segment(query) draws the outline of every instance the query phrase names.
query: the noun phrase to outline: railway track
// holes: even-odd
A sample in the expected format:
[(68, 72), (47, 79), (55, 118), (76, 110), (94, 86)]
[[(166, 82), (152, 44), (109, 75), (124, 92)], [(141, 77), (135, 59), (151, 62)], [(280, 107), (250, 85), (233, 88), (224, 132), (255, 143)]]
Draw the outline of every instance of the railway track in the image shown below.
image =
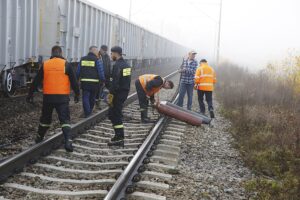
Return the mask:
[[(107, 143), (113, 135), (113, 130), (109, 121), (103, 118), (108, 110), (106, 109), (95, 115), (73, 126), (72, 130), (74, 134), (78, 135), (74, 141), (75, 152), (71, 153), (67, 153), (61, 148), (62, 134), (58, 133), (45, 141), (0, 164), (0, 179), (2, 184), (0, 187), (0, 198), (13, 199), (94, 199), (105, 198), (106, 200), (113, 199), (164, 199), (163, 192), (169, 187), (166, 183), (171, 177), (170, 172), (174, 171), (177, 162), (176, 158), (179, 153), (180, 137), (184, 131), (184, 124), (177, 121), (173, 121), (169, 122), (167, 118), (161, 117), (156, 124), (141, 124), (139, 119), (138, 102), (135, 101), (136, 95), (134, 94), (127, 99), (127, 105), (124, 109), (125, 138), (125, 148), (108, 148)], [(157, 118), (160, 116), (155, 112), (149, 112), (152, 118)], [(163, 98), (170, 99), (170, 94)], [(175, 73), (168, 75), (172, 77)]]
[[(2, 98), (0, 93), (0, 105), (3, 105), (0, 110), (1, 116), (0, 122), (1, 121), (0, 125), (2, 129), (0, 135), (0, 163), (21, 151), (28, 148), (32, 145), (33, 137), (36, 131), (35, 128), (28, 128), (31, 126), (21, 127), (33, 122), (30, 118), (39, 118), (40, 112), (40, 108), (42, 104), (42, 94), (35, 95), (34, 100), (34, 105), (28, 105), (25, 101), (26, 95), (22, 97)], [(132, 72), (132, 91), (134, 91), (135, 86), (134, 82), (137, 77), (141, 74), (149, 72), (159, 74), (168, 74), (167, 72), (158, 68), (154, 70), (152, 66), (148, 68), (136, 69)], [(70, 105), (72, 124), (82, 120), (79, 113), (83, 107), (79, 104), (74, 104), (71, 100)], [(58, 132), (60, 131), (60, 125), (58, 121), (54, 119), (53, 124), (49, 132), (49, 133)], [(102, 108), (107, 105), (101, 103)], [(19, 134), (22, 130), (25, 133)], [(165, 68), (169, 68), (169, 66), (165, 66)], [(48, 138), (51, 134), (47, 134)], [(6, 123), (10, 124), (8, 127)], [(36, 125), (31, 124), (35, 127)], [(24, 123), (19, 123), (21, 121)]]

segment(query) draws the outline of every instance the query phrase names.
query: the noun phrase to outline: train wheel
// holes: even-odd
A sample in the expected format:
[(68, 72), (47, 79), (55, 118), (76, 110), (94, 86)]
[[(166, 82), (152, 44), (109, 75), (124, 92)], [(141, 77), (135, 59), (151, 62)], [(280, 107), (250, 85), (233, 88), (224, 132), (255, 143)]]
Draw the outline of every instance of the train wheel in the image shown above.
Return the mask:
[(13, 97), (15, 95), (16, 89), (16, 84), (14, 80), (13, 81), (13, 76), (11, 72), (7, 72), (6, 78), (5, 79), (5, 83), (4, 87), (6, 88), (4, 88), (5, 94), (9, 97)]

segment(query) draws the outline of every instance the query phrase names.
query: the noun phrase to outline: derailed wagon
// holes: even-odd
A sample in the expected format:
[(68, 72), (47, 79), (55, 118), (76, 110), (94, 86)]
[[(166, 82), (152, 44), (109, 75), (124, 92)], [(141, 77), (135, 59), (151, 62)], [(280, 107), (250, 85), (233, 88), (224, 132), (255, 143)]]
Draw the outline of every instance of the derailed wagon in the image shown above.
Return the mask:
[(70, 62), (75, 64), (79, 61), (80, 57), (87, 53), (89, 46), (94, 44), (99, 46), (103, 44), (110, 46), (117, 45), (121, 46), (126, 54), (126, 58), (133, 67), (135, 69), (153, 65), (162, 65), (167, 62), (173, 61), (180, 58), (186, 51), (184, 47), (145, 29), (95, 5), (84, 0), (0, 0), (0, 20), (1, 24), (0, 39), (0, 67), (1, 91), (3, 91), (9, 96), (13, 96), (17, 88), (26, 87), (31, 81), (38, 68), (39, 64), (44, 60), (50, 58), (50, 47), (54, 45), (60, 45), (64, 52), (64, 57)]

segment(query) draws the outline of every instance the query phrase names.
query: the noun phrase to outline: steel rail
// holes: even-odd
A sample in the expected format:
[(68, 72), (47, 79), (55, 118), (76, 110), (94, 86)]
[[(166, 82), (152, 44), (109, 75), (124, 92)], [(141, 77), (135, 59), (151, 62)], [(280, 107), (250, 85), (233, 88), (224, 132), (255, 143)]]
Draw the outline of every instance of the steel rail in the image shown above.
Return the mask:
[[(164, 116), (158, 120), (158, 121), (153, 128), (145, 140), (132, 159), (123, 172), (119, 177), (115, 183), (106, 196), (104, 200), (126, 200), (126, 194), (133, 192), (134, 188), (134, 182), (136, 182), (135, 177), (138, 177), (140, 173), (145, 170), (144, 164), (147, 164), (147, 157), (151, 157), (151, 149), (159, 137), (159, 136), (167, 123), (169, 118)], [(178, 99), (178, 89), (173, 98), (173, 103), (176, 103)]]

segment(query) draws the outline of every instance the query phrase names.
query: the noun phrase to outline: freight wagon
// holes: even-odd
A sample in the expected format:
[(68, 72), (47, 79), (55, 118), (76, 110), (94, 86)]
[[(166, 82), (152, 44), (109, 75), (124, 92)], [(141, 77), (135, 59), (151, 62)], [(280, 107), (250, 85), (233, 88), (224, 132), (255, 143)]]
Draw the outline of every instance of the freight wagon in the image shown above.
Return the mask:
[(128, 61), (135, 69), (157, 64), (162, 64), (167, 61), (173, 60), (182, 57), (187, 50), (182, 46), (132, 23), (121, 17), (103, 9), (85, 0), (0, 0), (0, 21), (1, 25), (0, 34), (0, 81), (1, 91), (3, 91), (9, 96), (13, 96), (16, 90), (30, 84), (41, 62), (50, 57), (50, 49), (53, 45), (57, 45), (61, 46), (64, 52), (64, 57), (70, 62), (76, 64), (82, 56), (86, 54), (90, 45), (94, 45), (101, 46), (103, 43), (109, 46), (118, 45), (122, 47)]

